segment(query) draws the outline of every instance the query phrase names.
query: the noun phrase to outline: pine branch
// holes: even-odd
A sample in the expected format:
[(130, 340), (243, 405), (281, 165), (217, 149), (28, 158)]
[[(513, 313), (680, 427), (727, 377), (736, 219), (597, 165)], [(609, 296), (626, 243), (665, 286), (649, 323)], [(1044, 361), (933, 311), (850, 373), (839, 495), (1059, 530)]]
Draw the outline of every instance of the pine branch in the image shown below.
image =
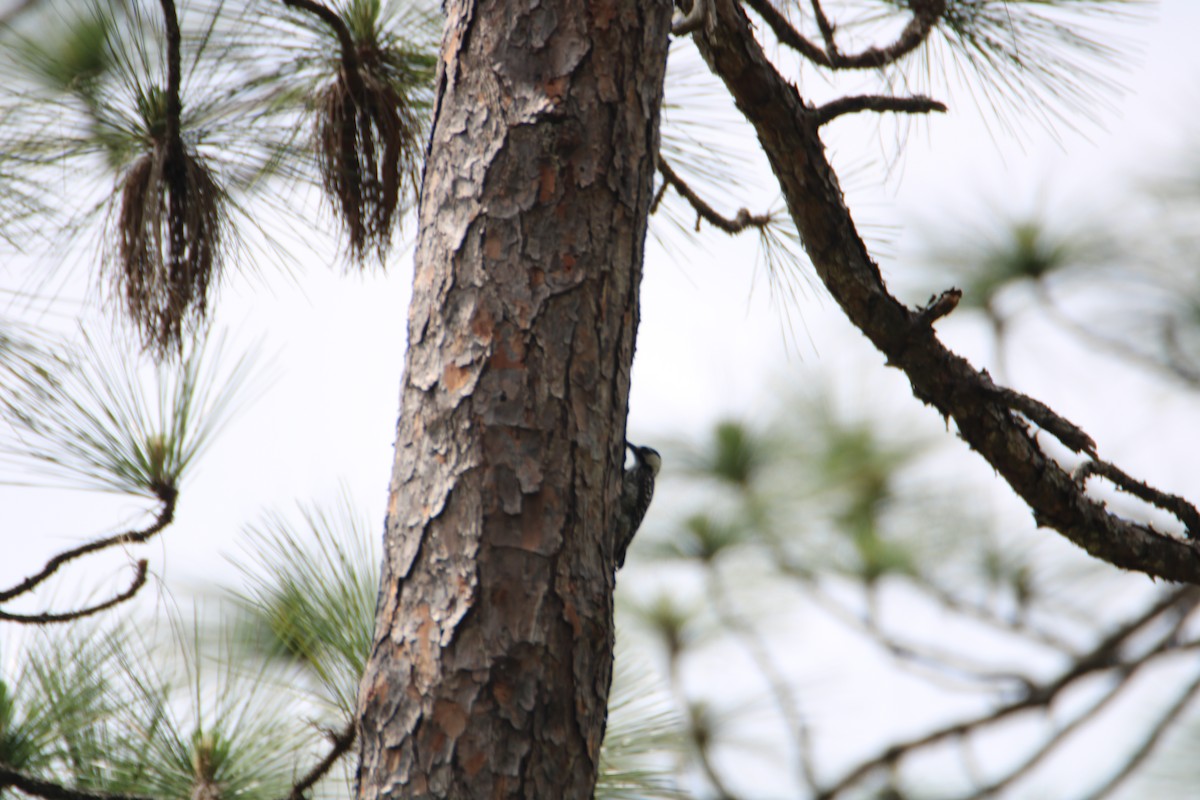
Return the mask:
[(777, 40), (782, 44), (795, 50), (806, 59), (819, 66), (832, 67), (829, 57), (823, 49), (806, 38), (795, 29), (783, 14), (778, 11), (771, 0), (741, 0), (748, 6), (770, 27)]
[(71, 788), (34, 777), (0, 764), (0, 787), (14, 787), (27, 794), (50, 800), (155, 800), (137, 795), (111, 794)]
[(357, 736), (357, 723), (353, 718), (340, 733), (331, 733), (332, 746), (329, 752), (293, 786), (293, 790), (288, 796), (287, 800), (304, 800), (306, 792), (328, 773), (337, 760), (347, 753), (352, 746)]
[(349, 84), (356, 97), (361, 97), (365, 90), (356, 46), (352, 35), (344, 20), (335, 11), (315, 0), (280, 0), (285, 6), (308, 12), (317, 17), (329, 27), (338, 39), (345, 73)]
[(879, 755), (860, 763), (835, 783), (818, 794), (816, 800), (832, 800), (857, 784), (874, 771), (895, 765), (908, 754), (947, 740), (958, 738), (1007, 719), (1019, 713), (1049, 707), (1063, 691), (1081, 679), (1096, 673), (1111, 670), (1130, 670), (1145, 663), (1152, 655), (1162, 653), (1172, 648), (1172, 641), (1187, 617), (1186, 613), (1167, 631), (1159, 635), (1158, 644), (1148, 653), (1142, 654), (1128, 662), (1121, 661), (1120, 649), (1166, 612), (1181, 607), (1190, 610), (1194, 608), (1198, 589), (1188, 586), (1172, 592), (1137, 617), (1116, 629), (1052, 680), (1034, 686), (1017, 699), (977, 717), (943, 727), (912, 739), (892, 744)]
[(1130, 476), (1112, 464), (1103, 460), (1095, 459), (1081, 465), (1075, 472), (1075, 477), (1082, 485), (1091, 475), (1098, 475), (1108, 479), (1120, 489), (1141, 499), (1171, 514), (1184, 523), (1187, 537), (1193, 540), (1200, 536), (1200, 511), (1193, 505), (1181, 497), (1160, 491)]
[(1141, 741), (1141, 745), (1133, 752), (1122, 766), (1106, 782), (1084, 798), (1084, 800), (1104, 800), (1112, 795), (1155, 750), (1166, 732), (1180, 715), (1185, 711), (1200, 690), (1200, 674), (1196, 674), (1192, 681), (1177, 697), (1176, 701), (1162, 713), (1151, 729)]
[(663, 175), (665, 182), (677, 191), (693, 208), (699, 217), (728, 234), (737, 234), (749, 228), (764, 229), (771, 223), (771, 214), (754, 215), (744, 208), (740, 209), (732, 219), (720, 214), (691, 188), (666, 162), (660, 154), (658, 162), (659, 171)]
[(814, 14), (826, 45), (826, 50), (832, 69), (876, 69), (895, 63), (924, 43), (935, 26), (945, 13), (945, 0), (910, 0), (913, 16), (894, 42), (882, 47), (872, 47), (855, 54), (843, 54), (837, 46), (834, 36), (836, 26), (825, 16), (819, 0), (812, 0)]
[(1107, 708), (1131, 686), (1133, 675), (1147, 662), (1138, 662), (1112, 686), (1107, 688), (1104, 693), (1089, 706), (1060, 727), (1047, 739), (1041, 742), (1031, 754), (1019, 763), (1009, 769), (1007, 773), (959, 800), (986, 800), (1007, 789), (1029, 773), (1048, 758), (1076, 732)]
[(823, 125), (842, 115), (864, 111), (918, 114), (948, 111), (945, 104), (927, 97), (919, 95), (908, 97), (897, 97), (882, 95), (858, 95), (839, 98), (816, 108), (813, 112), (818, 125)]
[[(129, 530), (124, 533), (89, 542), (60, 553), (48, 561), (42, 569), (12, 587), (0, 592), (0, 602), (6, 602), (35, 589), (58, 571), (62, 565), (88, 554), (123, 545), (139, 545), (161, 531), (175, 520), (175, 502), (178, 496), (174, 488), (160, 488), (162, 508), (149, 528), (138, 530)], [(135, 580), (132, 589), (135, 594), (145, 581), (144, 566), (139, 581)], [(94, 613), (103, 608), (97, 608), (88, 613)], [(127, 598), (123, 596), (118, 602)]]
[[(733, 0), (722, 0), (716, 4), (718, 37), (699, 30), (692, 38), (711, 69), (722, 79), (737, 105), (752, 124), (774, 170), (807, 253), (824, 285), (849, 318), (886, 357), (888, 364), (904, 371), (916, 397), (955, 422), (962, 438), (986, 459), (1028, 505), (1039, 525), (1054, 528), (1091, 555), (1119, 567), (1174, 581), (1200, 584), (1200, 542), (1186, 541), (1111, 513), (1103, 503), (1090, 497), (1063, 467), (1047, 454), (1023, 420), (1014, 414), (1014, 396), (998, 390), (988, 375), (945, 347), (919, 312), (906, 307), (890, 294), (853, 221), (819, 135), (819, 127), (794, 84), (783, 77), (770, 62), (755, 39), (747, 16)], [(1071, 437), (1081, 429), (1037, 403), (1038, 425), (1064, 423), (1051, 432), (1088, 452), (1088, 439)], [(909, 38), (923, 38), (944, 7), (933, 0), (917, 7)], [(1019, 399), (1016, 410), (1025, 415), (1036, 406)]]
[(129, 587), (121, 593), (103, 602), (77, 610), (68, 612), (27, 615), (7, 612), (0, 610), (0, 620), (26, 624), (46, 624), (73, 621), (102, 612), (130, 599), (137, 593), (146, 582), (147, 576), (148, 562), (143, 559), (136, 562), (135, 575)]

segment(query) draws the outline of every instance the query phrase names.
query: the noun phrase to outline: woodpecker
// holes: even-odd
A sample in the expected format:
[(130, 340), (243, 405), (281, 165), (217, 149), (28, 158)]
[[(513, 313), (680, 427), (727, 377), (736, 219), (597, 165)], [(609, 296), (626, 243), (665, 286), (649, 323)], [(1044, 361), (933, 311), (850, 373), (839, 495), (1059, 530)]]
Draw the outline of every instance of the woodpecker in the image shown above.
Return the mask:
[(653, 448), (639, 446), (626, 442), (626, 446), (633, 454), (635, 462), (631, 468), (624, 471), (623, 475), (614, 551), (616, 568), (623, 566), (628, 548), (642, 522), (653, 496), (656, 478), (661, 466), (661, 455)]

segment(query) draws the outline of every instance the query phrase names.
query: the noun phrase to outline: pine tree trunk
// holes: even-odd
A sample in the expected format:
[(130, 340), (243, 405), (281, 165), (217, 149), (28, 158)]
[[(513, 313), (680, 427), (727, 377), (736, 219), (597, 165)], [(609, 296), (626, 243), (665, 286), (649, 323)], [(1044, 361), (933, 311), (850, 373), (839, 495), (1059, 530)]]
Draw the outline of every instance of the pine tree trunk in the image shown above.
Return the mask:
[(611, 527), (617, 502), (646, 223), (651, 196), (671, 5), (665, 0), (501, 0), (491, 3), (454, 0), (447, 9), (432, 140), (425, 172), (402, 404), (387, 524), (376, 640), (360, 692), (360, 798), (586, 798), (592, 795), (605, 723), (613, 644)]

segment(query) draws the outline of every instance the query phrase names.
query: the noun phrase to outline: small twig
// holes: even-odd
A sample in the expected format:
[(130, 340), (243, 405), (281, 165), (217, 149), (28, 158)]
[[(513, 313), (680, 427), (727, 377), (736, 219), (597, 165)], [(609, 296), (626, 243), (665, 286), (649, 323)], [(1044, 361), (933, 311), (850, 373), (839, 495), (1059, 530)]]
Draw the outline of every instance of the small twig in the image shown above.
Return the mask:
[(825, 44), (826, 52), (833, 58), (839, 58), (841, 54), (838, 49), (834, 36), (834, 26), (827, 17), (821, 4), (820, 0), (811, 0), (811, 5), (816, 23)]
[(754, 215), (744, 208), (739, 210), (733, 220), (722, 216), (706, 202), (680, 178), (668, 164), (660, 156), (658, 167), (664, 178), (693, 208), (697, 213), (699, 218), (728, 233), (733, 234), (739, 233), (748, 228), (764, 229), (771, 223), (771, 214)]
[(1195, 540), (1200, 533), (1200, 512), (1197, 508), (1182, 497), (1160, 491), (1132, 477), (1111, 463), (1093, 457), (1093, 459), (1082, 464), (1077, 468), (1073, 476), (1078, 484), (1083, 485), (1090, 476), (1097, 475), (1108, 479), (1119, 489), (1137, 497), (1173, 515), (1184, 524), (1187, 538)]
[[(1122, 663), (1117, 656), (1121, 646), (1161, 615), (1184, 601), (1193, 603), (1197, 589), (1189, 586), (1171, 592), (1138, 616), (1113, 631), (1056, 678), (1033, 689), (1017, 699), (975, 718), (952, 724), (917, 737), (891, 745), (880, 754), (857, 765), (834, 784), (817, 795), (817, 800), (832, 800), (876, 770), (894, 766), (909, 753), (949, 739), (958, 738), (1026, 711), (1048, 707), (1062, 691), (1084, 677), (1113, 668), (1132, 669), (1132, 664)], [(1165, 651), (1167, 641), (1176, 635), (1173, 629), (1163, 639), (1156, 650)]]
[(14, 787), (27, 794), (51, 800), (154, 800), (143, 796), (112, 793), (104, 793), (71, 788), (30, 776), (0, 763), (0, 787)]
[(1138, 366), (1162, 371), (1193, 388), (1200, 386), (1200, 372), (1188, 363), (1180, 347), (1172, 320), (1164, 320), (1161, 332), (1161, 341), (1164, 351), (1161, 357), (1132, 345), (1128, 338), (1109, 335), (1102, 333), (1075, 319), (1063, 310), (1046, 289), (1042, 281), (1034, 284), (1036, 295), (1044, 310), (1059, 324), (1088, 343), (1100, 346)]
[(927, 304), (920, 311), (915, 321), (916, 326), (922, 328), (931, 327), (933, 323), (954, 311), (962, 298), (962, 290), (954, 287), (936, 296), (932, 296)]
[(1130, 755), (1125, 764), (1106, 782), (1084, 798), (1084, 800), (1103, 800), (1111, 795), (1145, 760), (1155, 749), (1167, 730), (1186, 708), (1200, 689), (1200, 672), (1180, 694), (1173, 705), (1164, 712), (1148, 735), (1143, 739), (1140, 747)]
[(839, 98), (816, 108), (813, 113), (818, 125), (823, 125), (842, 115), (864, 111), (908, 113), (915, 114), (947, 111), (947, 106), (941, 102), (922, 95), (899, 97), (884, 95), (856, 95)]
[(836, 27), (825, 14), (819, 0), (813, 0), (812, 5), (817, 24), (825, 44), (823, 49), (800, 34), (769, 0), (743, 0), (744, 4), (756, 12), (770, 28), (780, 43), (794, 49), (811, 62), (832, 69), (875, 69), (894, 63), (918, 48), (928, 37), (933, 28), (945, 12), (945, 0), (916, 0), (911, 4), (914, 11), (913, 16), (894, 42), (884, 47), (871, 47), (857, 54), (843, 54), (836, 45), (835, 34)]
[(775, 699), (776, 705), (783, 719), (796, 751), (799, 780), (809, 793), (816, 789), (815, 768), (813, 763), (811, 731), (803, 716), (798, 699), (771, 658), (764, 641), (750, 621), (740, 618), (713, 562), (707, 562), (706, 581), (715, 612), (720, 623), (740, 641), (762, 675)]
[(714, 767), (710, 754), (711, 749), (708, 731), (704, 731), (703, 735), (700, 734), (700, 727), (697, 722), (698, 713), (695, 708), (688, 706), (688, 713), (689, 725), (693, 743), (695, 747), (697, 760), (705, 776), (715, 791), (718, 800), (740, 800), (740, 798), (729, 790)]
[(1056, 730), (1045, 740), (1041, 742), (1033, 753), (1020, 763), (1012, 767), (1007, 774), (963, 797), (959, 800), (985, 800), (1006, 789), (1026, 775), (1050, 756), (1077, 730), (1094, 718), (1120, 696), (1123, 690), (1130, 686), (1132, 675), (1147, 662), (1136, 662), (1127, 674), (1122, 674), (1119, 680), (1087, 708)]
[(833, 67), (830, 59), (824, 50), (799, 33), (782, 14), (778, 11), (770, 0), (743, 0), (744, 4), (753, 10), (771, 29), (779, 43), (795, 50), (812, 63), (825, 67)]
[(1171, 374), (1193, 386), (1200, 384), (1200, 372), (1182, 346), (1179, 340), (1178, 325), (1176, 320), (1167, 319), (1162, 322), (1162, 340), (1165, 351), (1165, 362), (1163, 366)]
[[(804, 586), (813, 602), (835, 619), (853, 630), (894, 659), (897, 666), (927, 681), (945, 678), (956, 679), (960, 685), (970, 681), (970, 690), (976, 690), (982, 683), (984, 691), (994, 692), (1000, 683), (1028, 690), (1034, 686), (1033, 679), (1020, 673), (989, 670), (979, 663), (971, 663), (956, 654), (932, 651), (924, 646), (902, 641), (883, 629), (874, 613), (860, 615), (822, 589), (815, 579), (783, 566), (784, 573), (797, 578)], [(960, 611), (957, 606), (946, 602), (947, 610)]]
[(130, 531), (102, 539), (93, 541), (59, 554), (51, 558), (39, 572), (10, 588), (0, 592), (0, 602), (4, 602), (26, 593), (42, 583), (66, 563), (84, 555), (112, 547), (127, 544), (143, 543), (172, 523), (178, 492), (172, 487), (164, 487), (158, 490), (159, 498), (163, 505), (153, 524), (147, 528), (139, 531)]
[(304, 793), (313, 787), (352, 746), (356, 738), (357, 732), (356, 720), (351, 719), (340, 733), (331, 733), (332, 746), (330, 750), (313, 768), (294, 784), (291, 792), (286, 800), (304, 800)]
[(656, 191), (650, 207), (649, 214), (653, 215), (658, 209), (670, 185), (665, 179), (664, 181)]
[(28, 615), (7, 612), (0, 610), (0, 620), (25, 624), (50, 624), (77, 620), (104, 611), (130, 599), (146, 584), (148, 563), (144, 558), (136, 563), (134, 579), (126, 590), (108, 600), (92, 606), (69, 612)]
[(987, 391), (995, 396), (1011, 409), (1018, 412), (1052, 435), (1073, 452), (1096, 456), (1095, 441), (1078, 426), (1059, 415), (1042, 402), (1007, 387), (997, 386), (984, 369), (981, 374), (980, 384)]
[(42, 583), (59, 569), (63, 564), (87, 554), (120, 545), (144, 542), (172, 523), (177, 496), (175, 489), (160, 489), (160, 496), (163, 506), (152, 525), (140, 531), (129, 531), (103, 539), (93, 541), (58, 554), (49, 560), (41, 571), (10, 588), (0, 592), (0, 602), (7, 601), (31, 590)]
[(1003, 634), (1022, 637), (1030, 642), (1049, 648), (1064, 656), (1073, 657), (1076, 653), (1071, 644), (1048, 630), (1044, 630), (1032, 625), (1025, 619), (1010, 619), (996, 613), (991, 609), (981, 604), (965, 602), (953, 595), (949, 590), (930, 581), (926, 580), (916, 586), (948, 610), (980, 623), (988, 625)]
[(679, 707), (686, 716), (687, 734), (695, 748), (696, 760), (720, 800), (737, 800), (724, 784), (709, 758), (711, 731), (706, 721), (702, 719), (696, 706), (690, 702), (685, 691), (681, 675), (681, 656), (682, 648), (671, 646), (667, 647), (667, 679), (669, 687)]
[[(925, 41), (935, 25), (945, 12), (945, 0), (912, 0), (913, 16), (894, 42), (884, 47), (871, 47), (857, 54), (846, 55), (837, 50), (835, 46), (827, 52), (832, 67), (836, 69), (876, 69), (896, 62), (916, 49)], [(829, 29), (828, 41), (832, 40), (834, 26), (826, 19), (825, 24)], [(820, 17), (817, 25), (821, 25)]]

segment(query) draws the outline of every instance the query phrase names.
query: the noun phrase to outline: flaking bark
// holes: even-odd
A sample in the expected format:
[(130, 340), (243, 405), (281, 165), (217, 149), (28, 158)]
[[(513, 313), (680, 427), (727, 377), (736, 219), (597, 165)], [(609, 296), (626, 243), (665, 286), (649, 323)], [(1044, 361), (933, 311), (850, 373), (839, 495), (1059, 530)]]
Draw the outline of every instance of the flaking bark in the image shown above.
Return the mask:
[(361, 688), (359, 798), (586, 798), (593, 792), (611, 677), (613, 562), (609, 532), (617, 503), (645, 232), (652, 185), (671, 5), (663, 0), (459, 2), (447, 6), (433, 133), (424, 177), (401, 414), (386, 530), (383, 579), (373, 651)]

